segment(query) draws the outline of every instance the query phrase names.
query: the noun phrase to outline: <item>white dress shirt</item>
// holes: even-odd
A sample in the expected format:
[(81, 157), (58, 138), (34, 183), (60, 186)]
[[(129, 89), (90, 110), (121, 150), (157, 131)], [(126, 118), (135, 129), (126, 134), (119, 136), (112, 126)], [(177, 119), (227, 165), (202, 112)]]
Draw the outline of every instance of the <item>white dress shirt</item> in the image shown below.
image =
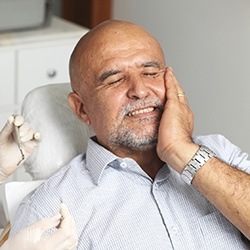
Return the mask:
[[(225, 249), (229, 250), (244, 249), (250, 249), (250, 243), (242, 235), (239, 230), (235, 227), (201, 194), (192, 186), (185, 183), (180, 179), (180, 175), (166, 165), (161, 168), (153, 181), (135, 161), (129, 158), (121, 159), (90, 139), (86, 154), (78, 156), (44, 183), (34, 192), (22, 202), (17, 213), (15, 222), (12, 228), (12, 235), (39, 219), (56, 214), (59, 210), (59, 205), (62, 201), (68, 206), (76, 222), (79, 238), (78, 249), (117, 249), (133, 250), (146, 249), (153, 250), (174, 249), (179, 250), (186, 249), (190, 250), (205, 249)], [(250, 162), (247, 158), (247, 154), (241, 152), (239, 148), (232, 144), (220, 135), (194, 137), (195, 142), (208, 147), (215, 152), (218, 158), (246, 172), (250, 173)]]

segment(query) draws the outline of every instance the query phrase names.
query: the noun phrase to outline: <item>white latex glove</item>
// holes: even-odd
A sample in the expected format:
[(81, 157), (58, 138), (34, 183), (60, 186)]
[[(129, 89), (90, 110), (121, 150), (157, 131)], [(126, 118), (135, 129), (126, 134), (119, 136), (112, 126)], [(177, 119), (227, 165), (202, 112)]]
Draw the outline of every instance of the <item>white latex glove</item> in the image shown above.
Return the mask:
[[(40, 134), (35, 132), (28, 123), (24, 122), (24, 118), (19, 115), (15, 116), (10, 116), (6, 124), (0, 132), (0, 184), (10, 175), (16, 171), (33, 151), (38, 144), (40, 140)], [(14, 131), (16, 126), (20, 137), (21, 149), (25, 158), (22, 161), (22, 155), (20, 151), (17, 143), (17, 139)]]
[[(65, 204), (61, 204), (61, 209), (60, 214), (52, 217), (45, 218), (35, 223), (19, 232), (18, 234), (13, 237), (8, 239), (1, 248), (1, 250), (25, 249), (26, 250), (71, 250), (76, 249), (77, 243), (77, 235), (76, 228), (74, 220)], [(55, 227), (59, 227), (51, 234), (43, 234), (48, 230)], [(64, 220), (60, 221), (61, 216)]]

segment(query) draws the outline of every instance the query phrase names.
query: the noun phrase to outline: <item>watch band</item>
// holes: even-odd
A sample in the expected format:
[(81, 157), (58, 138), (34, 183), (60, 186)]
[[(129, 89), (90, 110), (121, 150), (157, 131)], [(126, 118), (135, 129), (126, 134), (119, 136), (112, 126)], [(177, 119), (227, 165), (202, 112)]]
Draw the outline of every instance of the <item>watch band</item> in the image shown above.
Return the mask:
[(198, 150), (187, 165), (183, 170), (181, 174), (181, 179), (187, 183), (187, 184), (191, 185), (193, 179), (198, 170), (207, 162), (210, 158), (215, 156), (215, 153), (211, 150), (208, 148), (204, 146), (200, 146), (199, 150)]

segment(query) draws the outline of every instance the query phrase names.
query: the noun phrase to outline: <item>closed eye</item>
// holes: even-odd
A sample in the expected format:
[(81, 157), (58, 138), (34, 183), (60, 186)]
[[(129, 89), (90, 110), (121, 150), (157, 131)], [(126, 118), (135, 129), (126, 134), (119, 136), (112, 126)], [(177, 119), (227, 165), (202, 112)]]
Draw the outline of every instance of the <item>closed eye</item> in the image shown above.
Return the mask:
[(143, 72), (142, 75), (146, 77), (150, 77), (155, 78), (161, 75), (161, 73), (164, 73), (162, 71), (159, 71), (155, 72)]
[(143, 73), (143, 75), (148, 76), (154, 76), (158, 74), (158, 72), (152, 72), (150, 73)]
[(111, 85), (117, 84), (123, 81), (125, 79), (123, 78), (119, 78), (119, 79), (112, 81), (111, 81), (106, 84)]

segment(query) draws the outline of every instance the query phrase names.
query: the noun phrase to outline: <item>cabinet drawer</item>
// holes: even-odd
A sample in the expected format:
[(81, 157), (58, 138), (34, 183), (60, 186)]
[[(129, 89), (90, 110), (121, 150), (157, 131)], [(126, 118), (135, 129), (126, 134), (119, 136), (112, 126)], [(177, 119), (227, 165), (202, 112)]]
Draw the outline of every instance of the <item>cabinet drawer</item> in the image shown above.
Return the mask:
[(5, 51), (0, 53), (0, 105), (13, 105), (15, 101), (14, 99), (15, 97), (15, 89), (14, 91), (15, 83), (15, 52), (13, 51)]
[(68, 46), (68, 45), (63, 45), (51, 47), (38, 48), (23, 50), (19, 50), (17, 58), (17, 66), (18, 70), (17, 79), (17, 93), (18, 103), (22, 103), (23, 99), (28, 92), (36, 87), (47, 84), (52, 83), (58, 83), (69, 82), (69, 75), (68, 70), (69, 58), (71, 53), (73, 49), (73, 44)]

